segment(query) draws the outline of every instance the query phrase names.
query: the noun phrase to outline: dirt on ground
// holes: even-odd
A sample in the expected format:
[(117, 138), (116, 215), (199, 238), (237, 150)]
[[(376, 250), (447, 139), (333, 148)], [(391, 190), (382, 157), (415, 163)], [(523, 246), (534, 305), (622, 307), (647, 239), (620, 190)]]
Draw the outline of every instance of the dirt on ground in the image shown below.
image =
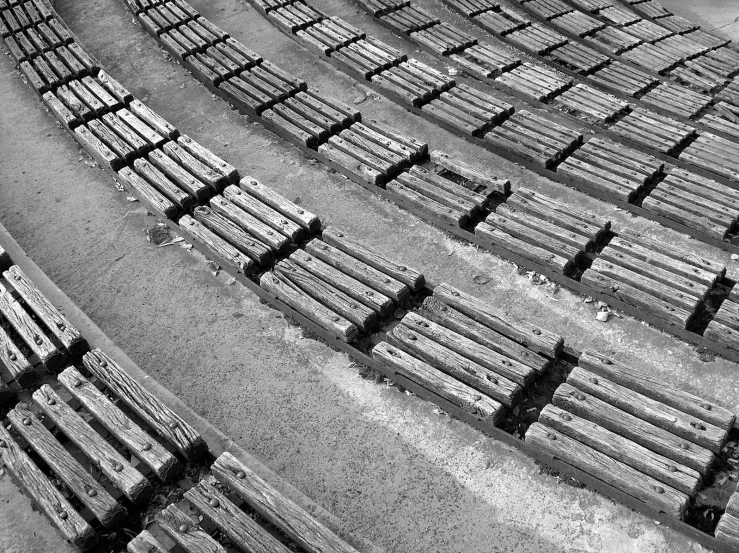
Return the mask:
[[(688, 553), (701, 550), (696, 543), (589, 490), (563, 485), (522, 454), (454, 420), (430, 404), (376, 379), (361, 378), (359, 368), (347, 357), (304, 335), (303, 331), (223, 274), (215, 276), (199, 254), (179, 243), (151, 238), (157, 222), (140, 204), (128, 200), (43, 108), (5, 54), (0, 57), (0, 220), (37, 264), (137, 363), (200, 414), (337, 517), (351, 531), (391, 551), (444, 553), (479, 551), (509, 553), (548, 552)], [(564, 289), (553, 288), (502, 259), (457, 240), (316, 163), (216, 98), (164, 54), (132, 19), (120, 0), (59, 1), (56, 8), (80, 39), (127, 88), (179, 128), (248, 174), (379, 250), (424, 272), (432, 282), (447, 282), (529, 321), (559, 331), (575, 349), (596, 349), (643, 368), (672, 385), (702, 394), (736, 410), (738, 403), (737, 364), (703, 354), (694, 347), (627, 317), (597, 322), (595, 304)], [(342, 74), (277, 31), (243, 0), (196, 1), (193, 7), (253, 49), (322, 92), (356, 105), (365, 114), (429, 142), (432, 147), (484, 165), (517, 185), (542, 190), (577, 207), (611, 217), (615, 229), (630, 228), (688, 246), (701, 255), (727, 263), (730, 275), (739, 276), (739, 265), (727, 255), (531, 173), (412, 115)], [(62, 551), (37, 515), (30, 519), (31, 526), (13, 524), (19, 494), (4, 475), (0, 483), (0, 549), (11, 551)], [(314, 4), (444, 71), (444, 65), (375, 24), (349, 0), (320, 0)], [(739, 16), (739, 6), (716, 0), (698, 8), (683, 0), (661, 0), (665, 4), (701, 12), (687, 15), (706, 22)], [(434, 0), (423, 6), (481, 37)], [(39, 531), (31, 542), (21, 539), (30, 527)]]

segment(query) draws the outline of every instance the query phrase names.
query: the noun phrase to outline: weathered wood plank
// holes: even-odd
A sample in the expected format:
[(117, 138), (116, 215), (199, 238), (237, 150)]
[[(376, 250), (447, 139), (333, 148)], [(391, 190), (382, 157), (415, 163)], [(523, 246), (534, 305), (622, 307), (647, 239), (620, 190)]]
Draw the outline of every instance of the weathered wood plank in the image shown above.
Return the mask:
[(416, 210), (426, 214), (432, 217), (440, 219), (450, 224), (460, 227), (468, 222), (470, 217), (468, 212), (461, 209), (455, 209), (447, 206), (421, 193), (406, 186), (397, 180), (393, 180), (386, 184), (386, 190), (390, 195), (395, 197), (397, 203), (404, 207), (410, 205), (412, 210)]
[(714, 320), (708, 323), (708, 325), (703, 335), (705, 338), (709, 339), (736, 351), (739, 351), (739, 332)]
[(720, 451), (728, 435), (727, 431), (721, 429), (709, 423), (698, 420), (694, 417), (669, 406), (588, 371), (580, 367), (575, 367), (568, 376), (567, 382), (575, 387), (659, 427), (716, 453)]
[(117, 363), (99, 349), (95, 349), (84, 355), (83, 360), (85, 367), (108, 386), (112, 391), (156, 432), (175, 447), (188, 459), (196, 459), (206, 448), (205, 443), (199, 433), (179, 416), (125, 372)]
[(717, 427), (727, 432), (733, 427), (735, 420), (735, 414), (731, 411), (693, 394), (671, 387), (665, 383), (664, 378), (653, 375), (648, 371), (630, 367), (605, 355), (589, 350), (584, 350), (577, 361), (579, 366), (591, 372), (604, 377), (620, 385), (631, 389), (643, 395), (663, 403)]
[(434, 289), (434, 297), (449, 305), (487, 327), (508, 337), (534, 351), (539, 352), (551, 357), (555, 357), (561, 352), (564, 345), (563, 337), (554, 333), (527, 322), (519, 320), (507, 313), (486, 304), (477, 298), (452, 287), (448, 284), (442, 283)]
[(252, 553), (288, 553), (291, 551), (279, 541), (270, 533), (257, 523), (245, 512), (232, 503), (228, 498), (215, 487), (204, 480), (185, 492), (185, 496), (207, 520), (225, 534), (236, 545), (245, 552)]
[(167, 535), (180, 547), (187, 553), (226, 553), (226, 549), (224, 548), (207, 533), (184, 512), (174, 504), (170, 504), (169, 506), (157, 514), (155, 519)]
[(271, 272), (267, 272), (260, 277), (260, 286), (275, 295), (278, 299), (327, 330), (333, 333), (340, 339), (347, 342), (353, 341), (359, 335), (359, 330), (355, 324), (341, 316), (334, 311), (315, 300), (281, 275)]
[(739, 547), (739, 517), (725, 513), (721, 518), (715, 530), (714, 534), (717, 539), (734, 547)]
[(305, 247), (306, 252), (318, 258), (328, 264), (400, 303), (409, 298), (410, 292), (406, 285), (392, 277), (385, 274), (364, 262), (318, 239), (313, 239)]
[(95, 544), (97, 537), (92, 528), (28, 456), (11, 436), (4, 426), (0, 425), (0, 458), (6, 469), (39, 509), (47, 516), (66, 541), (81, 550), (87, 550)]
[(147, 530), (143, 530), (129, 542), (126, 549), (127, 553), (168, 553), (168, 549), (163, 545)]
[(53, 370), (60, 366), (65, 357), (44, 333), (30, 316), (12, 296), (5, 286), (0, 283), (0, 311), (17, 333), (49, 370)]
[(322, 240), (349, 255), (367, 264), (381, 272), (403, 283), (413, 291), (419, 291), (425, 284), (425, 278), (419, 271), (397, 263), (363, 245), (363, 244), (334, 227), (326, 227), (322, 233)]
[(217, 172), (207, 165), (198, 160), (176, 142), (168, 142), (163, 145), (162, 149), (174, 161), (200, 181), (208, 185), (216, 191), (222, 190), (227, 184), (227, 179), (221, 174)]
[(484, 186), (490, 190), (505, 194), (510, 190), (510, 182), (506, 179), (501, 178), (475, 168), (468, 164), (456, 159), (452, 159), (450, 155), (440, 151), (436, 150), (430, 152), (431, 161), (454, 173), (455, 173), (476, 184)]
[(431, 184), (456, 196), (463, 198), (481, 208), (485, 206), (493, 192), (488, 190), (478, 193), (471, 190), (460, 184), (432, 172), (418, 165), (414, 165), (409, 171), (410, 174)]
[(169, 452), (155, 440), (151, 438), (104, 394), (91, 383), (73, 366), (69, 366), (57, 376), (59, 380), (76, 400), (111, 434), (163, 481), (169, 481), (180, 472), (181, 468), (180, 464), (176, 457)]
[(119, 179), (131, 189), (133, 189), (151, 211), (166, 219), (173, 219), (178, 214), (179, 210), (176, 204), (136, 173), (129, 167), (124, 167), (117, 174)]
[(131, 112), (141, 119), (163, 136), (167, 137), (174, 140), (179, 136), (179, 132), (176, 128), (137, 99), (133, 99), (128, 105)]
[(566, 221), (571, 217), (588, 225), (590, 227), (576, 226), (584, 230), (594, 227), (598, 233), (595, 236), (597, 240), (601, 233), (610, 229), (611, 222), (607, 219), (588, 212), (580, 211), (571, 206), (544, 195), (537, 191), (534, 191), (524, 187), (520, 187), (515, 192), (506, 202), (513, 205), (514, 198), (516, 201), (516, 207), (527, 212), (549, 213), (551, 218), (546, 218), (552, 223), (552, 219)]
[(273, 258), (272, 252), (269, 247), (256, 239), (235, 223), (219, 212), (207, 206), (199, 206), (193, 210), (193, 218), (202, 224), (260, 265), (265, 265), (271, 262)]
[(739, 494), (736, 490), (731, 496), (729, 500), (726, 505), (725, 512), (735, 517), (739, 517)]
[(53, 422), (128, 499), (135, 503), (141, 504), (150, 497), (153, 489), (148, 480), (140, 473), (108, 442), (98, 433), (77, 413), (66, 403), (57, 394), (49, 385), (45, 384), (33, 393), (33, 399), (46, 416)]
[(238, 171), (231, 165), (221, 158), (217, 156), (210, 150), (201, 145), (186, 135), (180, 135), (177, 140), (178, 144), (194, 157), (221, 175), (230, 183), (234, 184), (238, 182), (239, 176)]
[[(15, 381), (22, 387), (27, 387), (37, 380), (38, 376), (30, 363), (3, 328), (0, 327), (0, 363), (4, 366)], [(7, 386), (0, 386), (0, 396), (4, 400), (6, 396), (10, 396), (11, 394)]]
[(375, 312), (312, 274), (301, 267), (287, 260), (283, 260), (275, 265), (274, 271), (302, 290), (317, 301), (354, 323), (360, 331), (365, 332), (375, 327), (377, 323), (377, 316)]
[(259, 219), (248, 213), (235, 204), (221, 196), (218, 195), (210, 199), (209, 205), (216, 212), (224, 216), (243, 229), (249, 234), (255, 237), (258, 242), (277, 252), (281, 251), (289, 245), (289, 239), (263, 222)]
[(690, 496), (694, 495), (702, 484), (702, 478), (698, 471), (679, 464), (607, 429), (570, 413), (549, 403), (540, 413), (539, 422), (564, 434), (575, 440), (664, 483)]
[(212, 189), (195, 177), (188, 171), (177, 163), (177, 162), (160, 150), (154, 150), (147, 155), (148, 160), (164, 174), (199, 202), (206, 200), (212, 193)]
[(117, 526), (126, 516), (126, 510), (114, 500), (96, 479), (91, 476), (54, 437), (35, 416), (24, 403), (18, 403), (14, 409), (9, 412), (8, 417), (13, 427), (64, 483), (94, 515), (104, 527), (109, 528)]
[(396, 181), (410, 189), (415, 191), (434, 200), (440, 204), (465, 213), (470, 217), (474, 217), (479, 211), (478, 206), (474, 203), (463, 197), (436, 186), (435, 185), (408, 172), (403, 172), (396, 177)]
[(293, 242), (300, 241), (305, 234), (304, 230), (301, 226), (261, 201), (257, 197), (247, 193), (234, 185), (230, 185), (223, 190), (224, 197), (231, 202), (288, 238)]
[(227, 485), (254, 509), (303, 548), (309, 553), (358, 553), (355, 549), (342, 540), (322, 524), (293, 502), (282, 495), (269, 484), (229, 453), (225, 452), (218, 457), (212, 467), (213, 474), (222, 482)]
[(405, 325), (398, 325), (391, 332), (387, 333), (387, 341), (392, 345), (427, 363), (435, 368), (509, 407), (513, 406), (520, 398), (522, 389), (518, 384), (446, 347), (422, 334), (416, 332), (415, 328)]
[(72, 355), (80, 354), (86, 347), (86, 343), (81, 334), (41, 292), (37, 287), (23, 272), (18, 266), (14, 265), (2, 275), (23, 300)]
[(204, 225), (189, 215), (184, 215), (179, 222), (180, 231), (191, 241), (196, 242), (204, 246), (208, 251), (208, 256), (211, 257), (221, 265), (230, 267), (243, 274), (249, 274), (254, 270), (255, 266), (254, 262), (245, 254), (215, 233), (210, 230)]
[[(517, 359), (503, 354), (443, 326), (417, 313), (410, 312), (402, 319), (402, 324), (422, 335), (474, 362), (516, 383), (521, 386), (525, 386), (532, 382), (536, 376), (535, 370)], [(429, 303), (425, 301), (424, 308)]]
[(265, 204), (291, 220), (310, 232), (317, 232), (321, 225), (319, 218), (315, 215), (287, 199), (255, 179), (247, 176), (242, 179), (239, 183), (239, 187), (245, 192), (253, 196)]
[(486, 217), (485, 222), (491, 226), (522, 241), (555, 254), (563, 258), (574, 262), (580, 259), (585, 253), (585, 244), (575, 239), (576, 246), (572, 244), (572, 239), (565, 240), (560, 238), (558, 232), (540, 232), (535, 220), (532, 225), (527, 218), (510, 218), (505, 215), (505, 206), (502, 210), (491, 213)]
[(559, 386), (553, 395), (552, 403), (557, 406), (631, 440), (682, 465), (692, 468), (705, 475), (715, 460), (714, 454), (709, 450), (691, 443), (663, 429), (626, 412), (566, 383)]
[(561, 460), (574, 466), (619, 489), (641, 501), (681, 520), (689, 501), (688, 496), (638, 471), (554, 430), (539, 423), (533, 423), (526, 432), (526, 442)]
[(375, 311), (381, 316), (387, 316), (393, 308), (393, 301), (388, 297), (326, 263), (310, 255), (302, 250), (297, 250), (288, 258), (296, 264), (302, 267), (322, 280)]
[(162, 136), (143, 121), (126, 109), (122, 109), (115, 113), (119, 117), (153, 147), (157, 148), (164, 144), (167, 139)]

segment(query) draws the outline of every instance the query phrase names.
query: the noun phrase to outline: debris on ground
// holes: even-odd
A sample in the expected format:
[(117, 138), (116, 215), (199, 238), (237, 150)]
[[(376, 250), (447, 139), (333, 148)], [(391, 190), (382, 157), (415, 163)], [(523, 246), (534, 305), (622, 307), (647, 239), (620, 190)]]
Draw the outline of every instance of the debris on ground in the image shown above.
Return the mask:
[(608, 311), (599, 311), (596, 315), (596, 319), (599, 321), (603, 322), (607, 322), (608, 321), (610, 316), (610, 312)]
[(150, 228), (144, 229), (144, 232), (147, 238), (147, 241), (151, 242), (155, 245), (159, 246), (172, 238), (172, 232), (170, 228), (166, 226), (162, 226), (158, 224)]

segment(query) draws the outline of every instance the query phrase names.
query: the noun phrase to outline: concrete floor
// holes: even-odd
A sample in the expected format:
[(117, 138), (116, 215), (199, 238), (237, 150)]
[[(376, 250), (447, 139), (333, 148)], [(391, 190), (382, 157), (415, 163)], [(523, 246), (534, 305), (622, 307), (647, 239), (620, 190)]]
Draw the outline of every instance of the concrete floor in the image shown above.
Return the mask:
[[(309, 338), (243, 288), (211, 274), (199, 256), (178, 247), (157, 248), (146, 241), (143, 230), (156, 222), (139, 204), (127, 202), (105, 173), (88, 165), (88, 158), (44, 109), (5, 56), (0, 57), (0, 220), (39, 266), (142, 368), (311, 498), (340, 518), (351, 531), (393, 552), (593, 552), (684, 553), (702, 550), (698, 545), (604, 497), (564, 485), (541, 473), (530, 459), (444, 415), (427, 402), (360, 378), (350, 359)], [(655, 373), (674, 386), (698, 392), (731, 408), (739, 408), (736, 364), (721, 360), (701, 362), (693, 347), (630, 318), (596, 322), (594, 306), (564, 290), (554, 293), (518, 275), (512, 264), (462, 243), (347, 180), (305, 160), (299, 151), (230, 109), (169, 60), (131, 18), (119, 0), (58, 1), (57, 9), (79, 38), (126, 87), (178, 127), (254, 177), (375, 247), (424, 272), (434, 282), (446, 281), (530, 321), (559, 330), (573, 347), (602, 350)], [(612, 218), (615, 228), (632, 228), (682, 244), (728, 265), (731, 276), (739, 276), (739, 265), (724, 254), (540, 177), (467, 143), (373, 94), (358, 106), (366, 117), (375, 117), (430, 142), (431, 146), (486, 165), (518, 185), (533, 187)], [(367, 90), (277, 32), (247, 4), (238, 0), (192, 1), (203, 14), (267, 58), (308, 81), (311, 86), (351, 103)], [(30, 526), (44, 539), (49, 529), (39, 516), (16, 510), (18, 491), (3, 478), (0, 488), (0, 549), (13, 551)], [(348, 0), (323, 0), (317, 5), (410, 52), (413, 46), (376, 26)], [(62, 550), (39, 540), (36, 551)], [(472, 281), (477, 274), (491, 278), (484, 286)], [(426, 3), (433, 11), (442, 10), (436, 1)]]

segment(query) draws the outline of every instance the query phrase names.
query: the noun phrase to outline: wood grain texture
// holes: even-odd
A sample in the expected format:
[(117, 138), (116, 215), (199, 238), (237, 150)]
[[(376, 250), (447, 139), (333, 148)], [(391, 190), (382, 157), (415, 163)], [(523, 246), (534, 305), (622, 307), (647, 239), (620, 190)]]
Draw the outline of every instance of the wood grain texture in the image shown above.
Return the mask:
[(570, 414), (562, 408), (549, 404), (540, 413), (539, 422), (564, 434), (616, 460), (624, 463), (692, 497), (702, 485), (701, 475), (695, 470), (681, 465), (634, 442), (585, 419)]
[(106, 125), (111, 129), (133, 149), (139, 154), (143, 155), (151, 149), (150, 145), (119, 117), (115, 114), (111, 113), (107, 113), (102, 118)]
[(575, 367), (568, 376), (567, 382), (577, 388), (613, 405), (618, 408), (716, 453), (720, 451), (728, 436), (727, 432), (707, 422), (702, 422), (698, 419), (679, 410), (620, 385), (586, 370), (581, 367)]
[(460, 227), (466, 224), (469, 220), (469, 213), (461, 209), (452, 208), (442, 204), (433, 199), (406, 186), (397, 180), (392, 180), (386, 184), (385, 188), (388, 194), (395, 197), (395, 203), (412, 211), (420, 212), (422, 217), (431, 217), (435, 219), (440, 219), (449, 224)]
[(255, 217), (282, 235), (286, 236), (292, 243), (301, 240), (305, 233), (304, 229), (299, 225), (261, 201), (254, 196), (243, 191), (238, 187), (234, 185), (230, 185), (223, 192), (223, 196), (243, 210)]
[(72, 355), (80, 354), (86, 347), (86, 343), (80, 333), (42, 293), (37, 287), (23, 272), (18, 266), (13, 266), (3, 273), (4, 278), (54, 335)]
[(260, 265), (265, 265), (273, 260), (271, 248), (256, 239), (242, 228), (222, 214), (207, 206), (198, 206), (193, 211), (193, 217), (202, 224)]
[(212, 467), (214, 475), (222, 482), (228, 486), (254, 509), (302, 547), (309, 553), (358, 553), (354, 548), (342, 540), (317, 520), (293, 502), (282, 495), (269, 484), (229, 453), (225, 452), (218, 457)]
[(405, 326), (426, 337), (499, 375), (516, 383), (520, 386), (525, 386), (532, 382), (536, 375), (535, 370), (514, 358), (502, 354), (439, 324), (417, 313), (408, 312), (401, 322)]
[(163, 481), (168, 481), (178, 474), (182, 468), (176, 457), (170, 453), (133, 421), (80, 373), (74, 366), (69, 366), (58, 375), (58, 379), (75, 399), (109, 432), (135, 456)]
[(739, 547), (739, 518), (730, 514), (724, 514), (719, 521), (714, 533), (716, 538), (720, 541), (729, 544), (734, 547)]
[(167, 535), (181, 547), (186, 553), (226, 553), (226, 549), (224, 548), (207, 533), (189, 516), (173, 503), (156, 515), (155, 519)]
[(290, 553), (289, 549), (274, 537), (271, 533), (254, 521), (252, 517), (235, 505), (222, 493), (214, 486), (203, 480), (185, 492), (185, 496), (204, 517), (226, 535), (238, 547), (246, 553)]
[(526, 442), (558, 459), (570, 464), (634, 497), (639, 500), (676, 518), (681, 519), (687, 506), (689, 499), (687, 495), (672, 488), (663, 483), (601, 453), (553, 429), (535, 422), (526, 432)]
[(31, 447), (66, 485), (94, 515), (104, 527), (109, 528), (117, 526), (126, 516), (126, 510), (114, 500), (96, 479), (92, 477), (53, 436), (35, 416), (24, 403), (20, 403), (7, 415), (13, 427), (28, 443)]
[(273, 272), (266, 272), (260, 279), (260, 286), (275, 295), (278, 299), (308, 318), (323, 328), (333, 333), (340, 339), (347, 342), (353, 341), (359, 335), (359, 330), (355, 324), (314, 299), (281, 275)]
[(453, 159), (450, 155), (440, 151), (436, 150), (429, 153), (431, 161), (454, 173), (455, 173), (476, 184), (484, 186), (490, 190), (505, 194), (510, 190), (510, 182), (506, 179), (498, 177), (475, 168), (457, 159)]
[(163, 546), (148, 530), (142, 530), (139, 534), (134, 537), (127, 545), (126, 549), (127, 553), (168, 553), (168, 549)]
[[(34, 371), (32, 366), (28, 360), (8, 335), (4, 329), (0, 328), (0, 362), (7, 370), (12, 377), (20, 386), (24, 387), (28, 386), (37, 380), (38, 376)], [(4, 392), (8, 392), (7, 387), (4, 387)]]
[(502, 311), (486, 304), (482, 301), (443, 282), (434, 289), (434, 296), (442, 302), (454, 308), (487, 327), (508, 337), (522, 345), (537, 352), (553, 357), (560, 353), (564, 344), (563, 337), (525, 321), (518, 320), (507, 312)]
[(301, 250), (296, 250), (289, 258), (292, 262), (305, 269), (325, 282), (331, 285), (376, 312), (381, 316), (387, 316), (393, 308), (393, 301), (388, 297), (373, 289), (359, 281)]
[(322, 240), (347, 254), (356, 258), (381, 272), (406, 285), (413, 291), (417, 291), (425, 285), (425, 278), (419, 271), (398, 263), (375, 251), (365, 246), (360, 242), (338, 229), (330, 226), (324, 229), (322, 233)]
[(705, 475), (715, 460), (714, 454), (706, 449), (686, 441), (671, 433), (611, 405), (566, 383), (560, 385), (555, 392), (552, 399), (553, 404), (574, 414), (586, 419), (635, 442), (680, 464), (692, 468)]
[(158, 133), (138, 117), (126, 109), (122, 109), (115, 113), (119, 117), (153, 147), (159, 147), (168, 140)]
[(11, 436), (4, 426), (0, 425), (0, 459), (17, 484), (21, 487), (34, 503), (49, 519), (65, 540), (81, 550), (87, 550), (95, 544), (97, 537), (92, 528), (28, 456)]
[(318, 152), (334, 163), (338, 165), (350, 173), (358, 177), (364, 181), (374, 185), (381, 185), (384, 181), (384, 177), (381, 172), (361, 162), (328, 143), (325, 143), (318, 146)]
[(189, 209), (195, 202), (193, 198), (188, 193), (181, 189), (157, 168), (145, 159), (139, 158), (134, 161), (133, 165), (135, 172), (143, 178), (168, 199), (184, 210)]
[(186, 149), (182, 147), (176, 142), (167, 142), (162, 146), (163, 151), (173, 160), (199, 180), (212, 188), (216, 191), (222, 190), (227, 183), (227, 179), (222, 175), (190, 154)]
[(289, 239), (271, 227), (222, 196), (217, 195), (210, 199), (209, 205), (215, 212), (227, 218), (240, 227), (249, 234), (255, 237), (258, 242), (271, 249), (275, 254), (289, 246)]
[(432, 172), (418, 165), (414, 165), (409, 171), (410, 174), (454, 195), (463, 198), (481, 208), (485, 206), (492, 193), (487, 191), (480, 193), (474, 192), (460, 184)]
[(274, 269), (276, 273), (282, 276), (316, 300), (327, 307), (355, 324), (361, 332), (365, 332), (375, 327), (377, 323), (377, 317), (375, 312), (332, 286), (326, 283), (301, 267), (287, 260), (283, 260), (276, 264)]
[(735, 517), (739, 517), (739, 492), (735, 491), (731, 496), (725, 508), (725, 512)]
[(409, 289), (401, 282), (375, 269), (367, 264), (320, 240), (314, 238), (306, 245), (305, 250), (308, 254), (314, 256), (335, 268), (362, 282), (366, 285), (400, 303), (409, 298), (410, 294)]
[(130, 190), (132, 189), (146, 206), (150, 210), (165, 219), (173, 219), (178, 214), (179, 210), (176, 204), (136, 173), (129, 167), (124, 167), (118, 173), (118, 179), (122, 181)]
[(517, 403), (521, 395), (521, 388), (518, 384), (440, 344), (424, 335), (416, 332), (413, 328), (402, 324), (397, 326), (390, 332), (386, 336), (388, 343), (427, 363), (436, 369), (441, 371), (509, 407)]
[(371, 353), (373, 358), (402, 376), (429, 390), (482, 420), (486, 421), (495, 425), (503, 416), (504, 408), (500, 402), (486, 396), (464, 383), (435, 368), (421, 360), (385, 342), (381, 342), (374, 347)]
[(221, 265), (230, 267), (243, 274), (249, 274), (254, 270), (255, 266), (254, 262), (246, 255), (234, 246), (207, 228), (201, 223), (188, 215), (184, 215), (179, 222), (180, 230), (190, 241), (199, 243), (208, 250), (208, 256), (211, 257)]
[(195, 177), (177, 162), (160, 150), (154, 150), (147, 155), (148, 161), (155, 166), (182, 189), (192, 196), (196, 201), (201, 202), (206, 199), (212, 194), (212, 190), (206, 184)]
[(224, 160), (216, 155), (210, 150), (201, 145), (186, 135), (180, 135), (176, 142), (191, 155), (224, 177), (229, 183), (234, 184), (238, 182), (239, 176), (238, 171)]
[(0, 284), (0, 312), (23, 340), (49, 370), (54, 370), (63, 362), (64, 356), (43, 332), (18, 302), (11, 295), (5, 286)]
[(98, 433), (77, 413), (55, 393), (51, 386), (44, 384), (34, 392), (32, 397), (41, 410), (88, 458), (113, 484), (117, 488), (132, 502), (140, 504), (149, 498), (153, 490), (148, 480), (140, 473), (108, 442)]
[(244, 177), (239, 183), (239, 187), (245, 192), (253, 196), (260, 201), (296, 223), (311, 233), (318, 231), (321, 225), (319, 218), (315, 215), (302, 207), (288, 200), (270, 188), (264, 185), (252, 177)]
[(196, 459), (204, 452), (206, 445), (199, 433), (186, 422), (176, 413), (148, 391), (131, 377), (116, 363), (99, 349), (94, 349), (83, 356), (83, 362), (86, 368), (109, 387), (112, 392), (116, 395), (156, 432), (175, 447), (188, 459)]
[(587, 370), (633, 390), (643, 395), (663, 403), (717, 427), (727, 432), (731, 429), (735, 421), (735, 414), (731, 411), (703, 398), (687, 392), (673, 388), (664, 383), (664, 379), (639, 368), (629, 366), (597, 352), (586, 350), (579, 356), (578, 365)]
[(179, 136), (179, 131), (173, 126), (152, 110), (137, 99), (134, 99), (128, 103), (130, 111), (140, 118), (160, 134), (173, 140)]

